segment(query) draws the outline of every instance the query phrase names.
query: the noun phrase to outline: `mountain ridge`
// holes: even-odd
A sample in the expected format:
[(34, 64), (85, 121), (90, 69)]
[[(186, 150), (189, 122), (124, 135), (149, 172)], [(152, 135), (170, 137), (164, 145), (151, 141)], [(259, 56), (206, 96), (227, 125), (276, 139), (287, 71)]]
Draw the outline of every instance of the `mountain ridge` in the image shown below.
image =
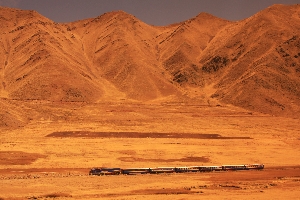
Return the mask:
[(122, 99), (145, 102), (166, 99), (173, 101), (196, 102), (209, 105), (231, 104), (248, 110), (281, 116), (299, 116), (300, 106), (300, 34), (300, 5), (275, 5), (261, 11), (246, 19), (239, 21), (230, 21), (219, 18), (207, 13), (200, 13), (195, 17), (188, 20), (167, 26), (154, 26), (146, 24), (134, 16), (123, 11), (112, 11), (96, 17), (68, 23), (56, 23), (34, 11), (26, 11), (1, 7), (0, 24), (0, 60), (2, 61), (0, 71), (0, 98), (23, 101), (34, 100), (59, 102), (85, 102), (89, 103), (115, 101)]

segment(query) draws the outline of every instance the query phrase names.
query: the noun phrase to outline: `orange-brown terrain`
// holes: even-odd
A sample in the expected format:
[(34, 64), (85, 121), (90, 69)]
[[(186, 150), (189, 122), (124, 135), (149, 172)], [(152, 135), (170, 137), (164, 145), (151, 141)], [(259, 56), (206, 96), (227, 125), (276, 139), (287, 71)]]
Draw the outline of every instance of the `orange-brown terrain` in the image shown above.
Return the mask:
[[(156, 199), (297, 199), (300, 195), (300, 29), (300, 5), (274, 5), (246, 19), (234, 22), (221, 19), (204, 12), (189, 20), (163, 27), (148, 25), (131, 15), (121, 11), (106, 13), (98, 17), (64, 24), (56, 23), (42, 16), (36, 12), (0, 7), (0, 187), (0, 199)], [(140, 167), (245, 164), (263, 163), (266, 169), (259, 171), (249, 171), (145, 175), (127, 176), (88, 176), (91, 167)]]

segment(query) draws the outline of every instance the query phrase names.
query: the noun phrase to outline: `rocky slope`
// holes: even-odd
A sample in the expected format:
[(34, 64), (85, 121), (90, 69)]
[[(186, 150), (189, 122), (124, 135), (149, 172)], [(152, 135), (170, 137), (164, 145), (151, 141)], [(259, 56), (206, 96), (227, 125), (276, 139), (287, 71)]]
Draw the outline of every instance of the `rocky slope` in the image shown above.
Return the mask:
[[(15, 100), (22, 101), (77, 102), (85, 102), (89, 103), (127, 99), (144, 102), (152, 100), (169, 101), (192, 101), (201, 104), (230, 104), (250, 110), (276, 115), (294, 117), (299, 116), (300, 104), (300, 5), (291, 6), (274, 5), (244, 20), (235, 22), (224, 20), (203, 12), (189, 20), (163, 27), (158, 27), (147, 25), (135, 17), (122, 11), (106, 13), (98, 17), (64, 24), (55, 23), (34, 11), (26, 11), (0, 7), (0, 96), (3, 107), (0, 112), (1, 116), (7, 116), (6, 110), (14, 110), (15, 106), (8, 102)], [(14, 114), (9, 114), (12, 119)]]

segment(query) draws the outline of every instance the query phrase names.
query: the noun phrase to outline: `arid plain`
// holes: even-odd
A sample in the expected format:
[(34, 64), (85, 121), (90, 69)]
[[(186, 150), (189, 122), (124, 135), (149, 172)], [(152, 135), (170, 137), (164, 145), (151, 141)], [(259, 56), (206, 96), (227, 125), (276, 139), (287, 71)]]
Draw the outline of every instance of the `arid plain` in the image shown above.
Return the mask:
[[(299, 122), (300, 112), (300, 6), (274, 5), (245, 20), (233, 22), (217, 18), (204, 12), (192, 19), (165, 27), (157, 27), (145, 24), (133, 16), (121, 11), (107, 13), (95, 18), (64, 24), (55, 23), (33, 11), (25, 11), (1, 7), (0, 59), (2, 63), (0, 70), (0, 132), (0, 199), (212, 199), (297, 199), (300, 195), (300, 126)], [(91, 167), (141, 167), (246, 164), (263, 163), (265, 170), (199, 173), (102, 176), (88, 176)]]
[[(284, 118), (254, 113), (230, 106), (212, 107), (200, 105), (170, 104), (147, 104), (118, 102), (104, 105), (86, 105), (70, 104), (67, 109), (65, 105), (56, 105), (53, 109), (46, 111), (51, 115), (64, 113), (67, 120), (62, 119), (55, 121), (51, 117), (42, 119), (29, 124), (21, 129), (1, 131), (1, 168), (0, 172), (1, 182), (1, 198), (6, 199), (14, 199), (55, 197), (63, 199), (145, 199), (197, 199), (201, 198), (218, 199), (230, 199), (234, 198), (243, 199), (295, 199), (299, 198), (300, 174), (299, 158), (300, 152), (299, 119)], [(240, 164), (265, 163), (265, 169), (261, 171), (194, 173), (124, 176), (88, 176), (89, 169), (93, 167), (143, 167)], [(101, 137), (101, 132), (117, 132), (138, 133), (135, 137), (123, 138)], [(143, 137), (143, 134), (153, 133), (166, 133), (166, 138), (159, 138)], [(55, 138), (48, 135), (54, 132), (68, 132), (73, 131), (73, 136), (65, 136), (57, 134)], [(37, 110), (41, 105), (37, 102), (33, 107)], [(168, 138), (170, 134), (181, 136)], [(210, 134), (218, 134), (218, 137), (210, 136)], [(190, 136), (200, 134), (199, 138)]]

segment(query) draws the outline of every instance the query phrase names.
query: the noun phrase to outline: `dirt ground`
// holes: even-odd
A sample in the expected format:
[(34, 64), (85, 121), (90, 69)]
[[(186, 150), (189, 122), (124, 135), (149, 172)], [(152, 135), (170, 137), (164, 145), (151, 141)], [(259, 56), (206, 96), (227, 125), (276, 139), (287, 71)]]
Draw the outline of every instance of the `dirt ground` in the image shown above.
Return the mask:
[[(119, 103), (84, 105), (56, 105), (53, 109), (41, 104), (25, 105), (36, 110), (45, 109), (45, 115), (38, 120), (32, 120), (27, 126), (16, 129), (2, 129), (0, 136), (0, 199), (155, 199), (289, 199), (299, 199), (300, 193), (300, 128), (299, 119), (277, 117), (255, 113), (228, 106), (220, 106), (212, 107), (199, 105), (167, 104), (151, 104), (125, 103)], [(258, 171), (248, 171), (224, 172), (145, 175), (89, 176), (88, 173), (91, 167), (143, 167), (209, 165), (236, 164), (250, 164), (253, 163), (265, 163), (265, 169)]]

